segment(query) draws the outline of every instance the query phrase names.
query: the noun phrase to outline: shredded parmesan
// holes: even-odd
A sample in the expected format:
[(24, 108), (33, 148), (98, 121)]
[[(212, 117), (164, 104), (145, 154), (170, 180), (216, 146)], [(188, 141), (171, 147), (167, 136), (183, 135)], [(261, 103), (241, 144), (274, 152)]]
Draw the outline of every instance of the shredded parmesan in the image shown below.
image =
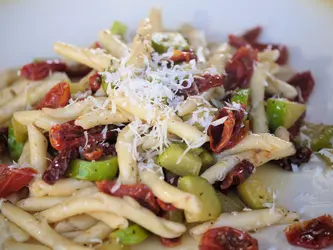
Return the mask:
[(120, 187), (121, 185), (121, 179), (118, 177), (114, 186), (112, 187), (111, 192), (112, 193), (116, 192)]
[[(161, 54), (153, 53), (151, 58), (145, 58), (144, 63), (145, 67), (140, 68), (136, 68), (131, 64), (126, 63), (128, 60), (128, 56), (122, 59), (118, 69), (114, 70), (99, 72), (106, 84), (108, 83), (107, 92), (110, 97), (107, 103), (101, 106), (94, 105), (98, 108), (110, 107), (114, 113), (117, 109), (116, 103), (111, 101), (113, 98), (124, 97), (131, 103), (144, 107), (147, 112), (145, 119), (143, 120), (137, 118), (130, 123), (129, 127), (134, 136), (133, 142), (128, 149), (131, 153), (133, 158), (138, 162), (139, 172), (147, 168), (159, 172), (162, 177), (163, 175), (162, 169), (153, 162), (152, 158), (162, 152), (169, 145), (171, 140), (177, 140), (177, 138), (171, 138), (167, 129), (167, 120), (171, 117), (176, 114), (180, 104), (184, 103), (184, 97), (178, 94), (179, 92), (192, 86), (195, 76), (207, 72), (198, 67), (196, 61), (192, 59), (189, 63), (179, 64), (175, 64), (169, 59), (173, 54), (173, 50), (169, 49), (166, 53)], [(196, 110), (192, 113), (192, 117), (185, 122), (194, 125), (196, 122), (206, 132), (212, 121), (217, 110), (208, 102), (199, 96), (200, 104)], [(190, 143), (185, 141), (188, 145), (188, 151), (197, 145), (189, 145)], [(93, 97), (87, 97), (93, 101)], [(117, 108), (121, 108), (120, 104)]]
[(226, 116), (221, 118), (217, 120), (216, 120), (211, 123), (212, 126), (218, 126), (224, 123), (228, 118), (228, 116)]

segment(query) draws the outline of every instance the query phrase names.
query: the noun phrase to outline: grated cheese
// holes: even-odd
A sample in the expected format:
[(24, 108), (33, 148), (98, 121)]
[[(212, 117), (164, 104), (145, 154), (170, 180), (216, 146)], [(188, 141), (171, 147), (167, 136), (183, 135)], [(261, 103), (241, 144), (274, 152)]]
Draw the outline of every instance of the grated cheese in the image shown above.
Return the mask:
[(86, 148), (88, 145), (89, 140), (88, 142), (89, 139), (88, 136), (88, 132), (86, 131), (84, 131), (85, 143), (84, 148), (83, 146), (83, 150), (86, 149)]
[[(136, 68), (131, 64), (127, 63), (129, 56), (122, 59), (117, 70), (105, 71), (99, 73), (108, 85), (107, 92), (109, 96), (107, 103), (99, 107), (96, 102), (97, 109), (104, 108), (110, 105), (113, 112), (116, 112), (116, 104), (112, 101), (112, 97), (126, 97), (128, 101), (134, 105), (140, 104), (147, 112), (146, 116), (144, 120), (136, 119), (130, 123), (129, 127), (134, 135), (133, 143), (129, 147), (133, 157), (138, 163), (139, 169), (153, 169), (163, 175), (162, 169), (150, 159), (163, 151), (175, 138), (169, 138), (167, 127), (167, 119), (176, 114), (179, 105), (184, 102), (184, 97), (178, 94), (182, 90), (191, 87), (194, 81), (194, 76), (204, 73), (203, 69), (198, 68), (195, 60), (182, 64), (176, 64), (168, 59), (173, 55), (173, 50), (169, 49), (166, 53), (160, 54), (156, 53), (152, 53), (151, 59), (146, 57), (144, 60), (145, 67), (140, 68)], [(193, 124), (196, 122), (200, 124), (206, 132), (214, 117), (214, 113), (218, 110), (212, 107), (206, 100), (206, 105), (202, 105), (194, 112), (192, 118), (186, 123)], [(149, 140), (151, 149), (144, 150), (146, 141)], [(188, 151), (195, 146), (185, 142), (189, 147)], [(87, 98), (93, 101), (93, 96)]]
[(218, 126), (224, 123), (228, 118), (228, 116), (225, 116), (221, 118), (212, 122), (211, 123), (212, 126)]
[[(106, 139), (107, 134), (108, 126), (106, 125), (101, 132), (102, 136), (103, 136), (103, 140), (107, 140)], [(118, 127), (117, 129), (119, 129)]]
[(112, 187), (111, 192), (112, 193), (116, 192), (120, 187), (121, 185), (121, 179), (118, 177), (114, 186)]

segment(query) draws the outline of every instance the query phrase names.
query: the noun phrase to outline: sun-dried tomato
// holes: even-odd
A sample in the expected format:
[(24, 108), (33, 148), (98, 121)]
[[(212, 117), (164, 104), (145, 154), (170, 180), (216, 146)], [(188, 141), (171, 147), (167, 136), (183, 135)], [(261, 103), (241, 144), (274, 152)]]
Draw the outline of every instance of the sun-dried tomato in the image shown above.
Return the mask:
[(97, 92), (100, 87), (102, 83), (102, 81), (101, 76), (97, 73), (89, 77), (89, 86), (92, 92), (93, 93)]
[(217, 120), (227, 116), (227, 119), (221, 124), (216, 126), (210, 125), (208, 129), (208, 134), (210, 138), (210, 148), (213, 152), (218, 153), (224, 150), (229, 149), (233, 147), (246, 136), (247, 136), (249, 128), (249, 122), (247, 121), (243, 125), (244, 113), (243, 109), (236, 110), (232, 110), (227, 108), (222, 108), (216, 116), (214, 120)]
[(8, 144), (7, 146), (8, 142), (8, 128), (0, 128), (0, 156), (7, 152)]
[(83, 156), (85, 159), (90, 161), (97, 160), (101, 157), (102, 157), (102, 156), (104, 152), (102, 147), (97, 146), (95, 147), (90, 147), (83, 152)]
[(294, 155), (277, 160), (272, 161), (272, 163), (277, 165), (286, 170), (291, 171), (293, 170), (293, 165), (299, 167), (301, 164), (309, 162), (310, 159), (312, 154), (312, 150), (310, 148), (306, 147), (296, 147), (296, 152)]
[(286, 46), (278, 44), (270, 44), (260, 43), (257, 41), (261, 33), (262, 29), (262, 28), (258, 26), (254, 28), (247, 31), (241, 36), (229, 35), (229, 43), (233, 46), (237, 48), (239, 48), (248, 45), (257, 50), (262, 51), (268, 48), (279, 50), (280, 54), (280, 55), (277, 61), (278, 64), (283, 65), (287, 63), (288, 59), (288, 50)]
[(162, 210), (165, 211), (174, 211), (178, 209), (175, 207), (170, 203), (166, 203), (161, 200), (157, 198), (157, 203)]
[(50, 143), (52, 147), (59, 151), (60, 151), (66, 147), (71, 142), (73, 142), (73, 139), (79, 137), (83, 135), (84, 130), (82, 127), (74, 125), (74, 121), (70, 121), (62, 124), (58, 124), (51, 127), (49, 134)]
[[(182, 89), (180, 92), (186, 96), (191, 96), (198, 95), (210, 89), (215, 87), (222, 86), (224, 82), (224, 79), (222, 75), (217, 74), (213, 74), (205, 73), (207, 74), (199, 75), (195, 76), (193, 81), (190, 87)], [(185, 81), (184, 85), (188, 84)]]
[(187, 63), (194, 59), (195, 59), (196, 61), (197, 57), (193, 50), (186, 51), (174, 50), (174, 52), (170, 59), (171, 60), (176, 63), (184, 62), (188, 62)]
[(296, 223), (291, 225), (285, 229), (285, 235), (289, 243), (293, 245), (310, 249), (322, 249), (333, 245), (333, 220), (331, 215), (324, 215), (310, 220)]
[(227, 91), (231, 90), (235, 90), (237, 88), (248, 88), (253, 73), (254, 67), (254, 63), (257, 59), (257, 51), (249, 47), (240, 47), (233, 56), (231, 60), (227, 64), (225, 68), (227, 75), (224, 79), (224, 87)]
[(30, 181), (34, 178), (37, 172), (35, 169), (29, 168), (9, 168), (8, 165), (4, 164), (0, 164), (0, 198), (4, 198), (11, 194), (16, 192), (23, 188), (24, 186), (28, 185)]
[(91, 45), (90, 48), (97, 49), (98, 48), (102, 48), (101, 44), (97, 41)]
[(234, 47), (239, 48), (244, 47), (248, 45), (250, 46), (249, 44), (243, 37), (234, 35), (232, 34), (231, 33), (228, 37), (229, 43), (231, 45)]
[(288, 130), (289, 131), (291, 140), (295, 140), (299, 134), (301, 126), (303, 125), (303, 122), (306, 115), (306, 110), (302, 115)]
[(47, 183), (51, 185), (64, 176), (69, 166), (70, 162), (71, 161), (79, 157), (78, 150), (76, 149), (70, 148), (66, 148), (66, 149), (60, 152), (53, 160), (44, 173), (42, 177), (43, 180)]
[(104, 180), (105, 181), (98, 182), (96, 183), (100, 191), (110, 195), (120, 197), (129, 196), (136, 200), (137, 201), (143, 206), (157, 214), (160, 212), (160, 208), (152, 191), (147, 186), (143, 184), (125, 185), (120, 185), (120, 187), (119, 188), (115, 188), (114, 193), (112, 189), (112, 188), (118, 184), (115, 183), (117, 182)]
[(232, 135), (233, 130), (235, 125), (235, 118), (233, 113), (231, 110), (223, 108), (224, 109), (221, 109), (217, 115), (214, 120), (217, 120), (224, 117), (227, 117), (227, 120), (222, 124), (216, 126), (210, 125), (208, 129), (208, 134), (210, 138), (210, 147), (212, 151), (216, 153), (220, 153), (227, 145)]
[(225, 147), (224, 150), (229, 149), (233, 147), (237, 144), (245, 137), (248, 135), (249, 127), (249, 122), (248, 120), (243, 124), (244, 117), (245, 115), (243, 110), (238, 110), (240, 111), (233, 112), (235, 117), (235, 125), (233, 129), (232, 135), (229, 141)]
[[(109, 125), (107, 129), (106, 133), (102, 132), (105, 127), (103, 126), (97, 126), (91, 129), (85, 130), (81, 127), (74, 124), (74, 121), (70, 121), (62, 124), (58, 124), (51, 127), (49, 134), (50, 143), (52, 147), (59, 151), (63, 150), (65, 148), (77, 148), (81, 147), (86, 149), (91, 146), (95, 146), (103, 142), (108, 141), (112, 143), (116, 140), (117, 136), (117, 132), (114, 130), (115, 126)], [(110, 152), (105, 155), (111, 154), (114, 150), (114, 148), (109, 148), (109, 144), (102, 144), (103, 151)]]
[(67, 71), (67, 65), (64, 63), (58, 60), (49, 60), (45, 61), (40, 61), (24, 65), (21, 70), (21, 76), (27, 79), (32, 80), (41, 80), (47, 77), (50, 73), (58, 71), (63, 72)]
[(234, 228), (228, 227), (220, 227), (218, 228), (214, 228), (207, 231), (203, 236), (200, 243), (199, 249), (202, 250), (241, 250), (239, 249), (246, 250), (258, 250), (258, 241), (247, 233)]
[(181, 237), (174, 238), (170, 239), (171, 238), (166, 238), (160, 237), (160, 241), (162, 245), (170, 248), (181, 245), (182, 241), (181, 242)]
[(300, 92), (299, 95), (301, 97), (299, 97), (295, 100), (302, 103), (306, 103), (308, 100), (314, 88), (315, 84), (314, 80), (310, 71), (306, 71), (304, 72), (295, 74), (292, 78), (288, 80), (288, 83), (293, 86)]
[(105, 143), (106, 142), (99, 144), (99, 148), (100, 146), (103, 150), (103, 156), (116, 156), (117, 154), (116, 149), (114, 144), (111, 144), (107, 142)]
[(71, 95), (70, 92), (70, 87), (68, 83), (66, 82), (60, 82), (51, 89), (45, 96), (35, 107), (36, 109), (49, 108), (56, 108), (63, 107), (67, 105)]
[(51, 72), (51, 70), (49, 66), (46, 62), (37, 62), (35, 63), (31, 63), (23, 66), (21, 70), (21, 76), (27, 79), (32, 80), (41, 80), (47, 77)]
[(222, 86), (224, 82), (223, 80), (223, 76), (218, 74), (210, 74), (206, 73), (206, 74), (199, 76), (195, 76), (194, 78), (194, 82), (198, 87), (199, 93), (202, 93), (210, 89), (215, 87)]
[(257, 41), (262, 31), (262, 27), (258, 26), (255, 27), (246, 31), (245, 32), (242, 36), (243, 40), (244, 38), (248, 43), (252, 43)]
[(221, 190), (223, 191), (227, 189), (232, 186), (236, 186), (242, 183), (253, 173), (254, 169), (255, 169), (253, 164), (246, 160), (244, 160), (239, 163), (228, 173), (226, 177), (222, 182), (220, 186)]

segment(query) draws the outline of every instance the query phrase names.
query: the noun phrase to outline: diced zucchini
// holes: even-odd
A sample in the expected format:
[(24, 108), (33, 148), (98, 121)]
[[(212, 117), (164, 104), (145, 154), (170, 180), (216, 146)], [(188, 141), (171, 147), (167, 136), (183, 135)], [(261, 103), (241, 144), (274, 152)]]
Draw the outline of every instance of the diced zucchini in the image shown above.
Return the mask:
[(295, 102), (290, 101), (286, 99), (280, 98), (281, 99), (270, 98), (267, 102), (267, 111), (266, 109), (269, 128), (273, 131), (275, 131), (279, 126), (283, 126), (287, 129), (291, 127), (301, 116), (305, 111), (306, 109), (306, 105)]
[(88, 86), (85, 85), (87, 84), (75, 83), (69, 83), (70, 89), (71, 94), (75, 94), (79, 92), (82, 92), (86, 90)]
[(235, 94), (231, 97), (231, 103), (233, 103), (233, 102), (242, 104), (246, 106), (248, 105), (249, 93), (249, 89), (241, 89), (237, 90)]
[(176, 32), (157, 32), (152, 34), (152, 45), (155, 51), (159, 53), (166, 53), (169, 48), (173, 48), (179, 50), (185, 50), (189, 48), (189, 45), (185, 39), (180, 33)]
[(168, 220), (176, 222), (183, 223), (183, 215), (184, 215), (183, 211), (179, 210), (170, 210), (172, 211), (167, 211), (164, 217), (165, 218)]
[(197, 214), (190, 214), (185, 211), (185, 218), (188, 223), (197, 222), (201, 222), (216, 219), (221, 214), (222, 210), (221, 204), (215, 190), (207, 180), (201, 177), (197, 176), (185, 176), (180, 179), (178, 185), (179, 188), (184, 191), (195, 195), (201, 200), (202, 204), (202, 208), (201, 213)]
[(14, 134), (15, 137), (17, 142), (24, 143), (27, 139), (28, 135), (27, 128), (26, 126), (16, 121), (14, 117), (12, 117), (11, 122)]
[(323, 160), (328, 167), (333, 167), (333, 149), (323, 148), (325, 149), (322, 149), (316, 154), (319, 158)]
[(301, 129), (301, 132), (307, 136), (308, 138), (309, 136), (309, 141), (312, 151), (318, 151), (324, 148), (332, 148), (331, 140), (333, 136), (333, 125), (315, 124), (310, 123), (306, 123)]
[(214, 163), (214, 159), (211, 153), (210, 154), (207, 150), (203, 149), (203, 152), (198, 156), (201, 158), (202, 162), (202, 167), (207, 168), (213, 165)]
[[(158, 156), (157, 161), (159, 165), (168, 170), (176, 174), (181, 176), (192, 175), (199, 175), (202, 164), (201, 158), (193, 153), (189, 152), (184, 155), (183, 154), (185, 150), (183, 146), (179, 144), (171, 144), (162, 154)], [(181, 160), (177, 165), (177, 163), (181, 156)]]
[(112, 239), (114, 239), (119, 243), (125, 245), (133, 245), (138, 244), (144, 241), (149, 235), (149, 233), (142, 227), (136, 224), (133, 224), (126, 228), (117, 230), (111, 233), (109, 237)]
[(78, 159), (71, 161), (70, 166), (67, 172), (68, 176), (72, 178), (83, 180), (94, 181), (109, 180), (113, 179), (116, 175), (118, 171), (118, 161), (117, 157), (112, 157), (106, 160), (98, 161), (87, 161)]
[[(197, 148), (194, 148), (190, 149), (190, 152), (196, 155), (199, 155), (205, 150), (201, 147)], [(188, 147), (186, 143), (180, 143), (182, 144), (178, 144), (182, 146), (185, 151), (187, 148)]]
[(252, 209), (261, 209), (266, 207), (265, 204), (267, 203), (271, 203), (273, 202), (273, 198), (271, 192), (269, 192), (267, 188), (253, 175), (251, 175), (246, 181), (236, 187), (239, 195), (241, 199), (246, 205)]
[(15, 138), (14, 129), (12, 123), (11, 123), (8, 129), (8, 146), (11, 159), (15, 161), (19, 161), (18, 160), (21, 155), (23, 150), (24, 144), (23, 142), (18, 142), (16, 136)]
[(123, 37), (124, 36), (126, 35), (127, 30), (127, 26), (123, 23), (118, 21), (114, 21), (113, 25), (112, 25), (110, 30), (112, 34), (118, 35)]
[(227, 213), (236, 212), (242, 211), (245, 207), (245, 206), (243, 203), (237, 196), (233, 195), (225, 195), (220, 192), (217, 192), (217, 195), (221, 204), (223, 213)]

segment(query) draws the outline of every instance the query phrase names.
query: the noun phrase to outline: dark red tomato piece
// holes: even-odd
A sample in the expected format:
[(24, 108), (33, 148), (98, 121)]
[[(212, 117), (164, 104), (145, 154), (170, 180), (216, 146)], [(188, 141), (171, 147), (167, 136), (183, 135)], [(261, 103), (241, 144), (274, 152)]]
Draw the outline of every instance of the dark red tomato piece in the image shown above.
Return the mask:
[(77, 158), (78, 158), (79, 154), (77, 149), (70, 148), (66, 148), (66, 149), (60, 152), (53, 160), (44, 173), (42, 177), (43, 180), (47, 183), (51, 185), (64, 176), (68, 168), (71, 161)]
[(102, 81), (101, 76), (97, 73), (89, 77), (89, 86), (92, 92), (93, 93), (97, 92), (100, 87), (102, 83)]
[(35, 107), (37, 109), (41, 109), (46, 107), (49, 108), (56, 108), (63, 107), (67, 105), (71, 95), (70, 92), (70, 87), (68, 83), (66, 82), (60, 82), (49, 91), (46, 95)]
[(32, 80), (41, 80), (47, 77), (50, 73), (58, 71), (60, 72), (64, 72), (67, 70), (67, 66), (64, 62), (57, 60), (48, 60), (46, 61), (39, 61), (24, 65), (21, 70), (21, 76), (27, 79)]
[(239, 163), (228, 173), (226, 177), (222, 182), (220, 186), (221, 190), (223, 191), (229, 188), (229, 187), (238, 185), (242, 183), (253, 173), (254, 169), (254, 165), (250, 162), (246, 160), (244, 160)]
[(96, 147), (90, 147), (83, 152), (83, 155), (85, 159), (90, 161), (97, 160), (103, 155), (104, 151), (102, 147), (98, 147), (98, 146)]
[(229, 149), (233, 147), (246, 136), (247, 136), (249, 129), (249, 121), (243, 122), (245, 115), (244, 110), (246, 109), (244, 105), (243, 107), (242, 106), (243, 110), (242, 109), (238, 110), (234, 110), (233, 112), (235, 119), (235, 125), (233, 129), (232, 135), (228, 143), (225, 147), (225, 149)]
[(181, 243), (181, 237), (173, 238), (172, 239), (160, 237), (160, 241), (162, 245), (170, 248), (180, 245), (181, 245), (182, 241)]
[(300, 166), (301, 164), (309, 162), (310, 159), (312, 154), (312, 150), (310, 148), (306, 147), (300, 147), (296, 145), (296, 152), (294, 155), (277, 160), (272, 161), (271, 163), (272, 163), (279, 166), (285, 170), (290, 171), (292, 171), (292, 165)]
[(234, 47), (238, 48), (248, 46), (246, 45), (250, 45), (249, 44), (243, 37), (230, 34), (228, 37), (229, 43), (231, 45)]
[(44, 62), (37, 62), (28, 64), (23, 66), (20, 73), (22, 77), (23, 77), (30, 80), (41, 80), (45, 78), (51, 73), (51, 69), (48, 63), (43, 61)]
[[(192, 84), (190, 87), (182, 89), (181, 93), (187, 96), (191, 96), (198, 95), (210, 89), (215, 87), (222, 86), (224, 82), (223, 77), (222, 75), (216, 74), (210, 74), (206, 73), (208, 74), (199, 75), (195, 76)], [(188, 83), (184, 83), (185, 86)]]
[(220, 227), (218, 228), (210, 229), (204, 234), (201, 240), (199, 248), (201, 250), (258, 250), (258, 241), (247, 233), (234, 228), (228, 227)]
[(157, 198), (157, 203), (162, 210), (165, 211), (174, 211), (178, 209), (172, 205), (173, 204), (163, 202), (163, 201)]
[(68, 146), (68, 142), (71, 141), (76, 138), (82, 136), (84, 131), (83, 128), (74, 124), (74, 120), (69, 122), (52, 126), (49, 132), (49, 135), (50, 143), (54, 149), (60, 151), (66, 147)]
[(288, 80), (288, 83), (293, 86), (296, 87), (299, 92), (299, 96), (301, 96), (301, 98), (298, 98), (296, 101), (303, 103), (307, 102), (314, 88), (315, 84), (314, 80), (310, 71), (306, 71), (304, 72), (295, 74), (292, 78)]
[(49, 134), (50, 143), (54, 149), (60, 151), (66, 148), (77, 148), (81, 147), (85, 149), (93, 148), (97, 146), (102, 147), (106, 155), (112, 154), (115, 151), (113, 147), (107, 144), (99, 144), (105, 141), (110, 141), (114, 143), (118, 133), (114, 130), (115, 126), (108, 126), (106, 133), (102, 132), (105, 127), (103, 126), (97, 126), (85, 131), (82, 127), (74, 125), (74, 121), (70, 121), (62, 124), (55, 125), (50, 129)]
[(288, 130), (289, 131), (291, 140), (296, 140), (297, 136), (299, 135), (300, 129), (303, 124), (304, 119), (306, 115), (306, 110), (302, 115)]
[(186, 51), (174, 50), (174, 54), (171, 56), (170, 60), (171, 60), (176, 63), (184, 62), (188, 62), (187, 63), (193, 59), (195, 59), (196, 60), (197, 58), (194, 52), (195, 51)]
[(223, 76), (218, 74), (203, 74), (205, 75), (197, 76), (194, 78), (194, 82), (198, 87), (199, 93), (202, 93), (210, 89), (215, 87), (222, 86), (224, 82), (223, 80)]
[(285, 229), (285, 235), (289, 243), (293, 245), (310, 249), (322, 249), (333, 245), (333, 218), (329, 215), (324, 215), (310, 220), (296, 223), (291, 225)]
[(97, 41), (91, 45), (90, 48), (94, 49), (98, 48), (102, 48), (101, 44)]
[[(97, 182), (96, 184), (100, 191), (110, 195), (120, 197), (129, 196), (136, 200), (137, 201), (143, 206), (149, 209), (155, 213), (156, 214), (160, 213), (160, 209), (158, 205), (155, 197), (151, 190), (147, 186), (143, 184), (127, 185), (120, 185), (120, 188), (114, 186), (118, 185), (115, 183), (117, 182), (104, 180), (105, 181)], [(111, 190), (114, 188), (116, 190)]]
[(279, 50), (280, 54), (280, 55), (277, 61), (278, 64), (283, 65), (287, 63), (289, 55), (287, 47), (283, 45), (277, 44), (270, 44), (260, 43), (257, 41), (261, 33), (262, 29), (260, 26), (258, 26), (254, 28), (247, 31), (241, 36), (229, 35), (229, 43), (233, 46), (237, 48), (239, 48), (248, 45), (257, 50), (262, 51), (268, 48)]
[(224, 117), (227, 117), (227, 120), (222, 124), (216, 126), (210, 125), (208, 129), (208, 134), (210, 138), (210, 147), (212, 151), (216, 153), (220, 153), (227, 145), (232, 135), (235, 124), (235, 118), (233, 113), (231, 110), (223, 108), (215, 118), (214, 120), (217, 120)]
[(243, 39), (245, 40), (249, 43), (253, 43), (257, 41), (262, 31), (262, 27), (258, 26), (256, 27), (255, 27), (249, 30), (245, 31), (245, 32), (242, 36)]
[(254, 68), (254, 62), (257, 61), (257, 51), (249, 47), (240, 47), (236, 52), (226, 66), (226, 71), (227, 75), (224, 79), (224, 86), (227, 91), (231, 90), (235, 90), (237, 88), (248, 88), (253, 72)]
[(29, 168), (9, 168), (8, 165), (4, 164), (0, 164), (0, 198), (4, 198), (11, 194), (16, 192), (23, 188), (24, 187), (29, 184), (29, 182), (33, 179), (37, 172), (35, 169)]

